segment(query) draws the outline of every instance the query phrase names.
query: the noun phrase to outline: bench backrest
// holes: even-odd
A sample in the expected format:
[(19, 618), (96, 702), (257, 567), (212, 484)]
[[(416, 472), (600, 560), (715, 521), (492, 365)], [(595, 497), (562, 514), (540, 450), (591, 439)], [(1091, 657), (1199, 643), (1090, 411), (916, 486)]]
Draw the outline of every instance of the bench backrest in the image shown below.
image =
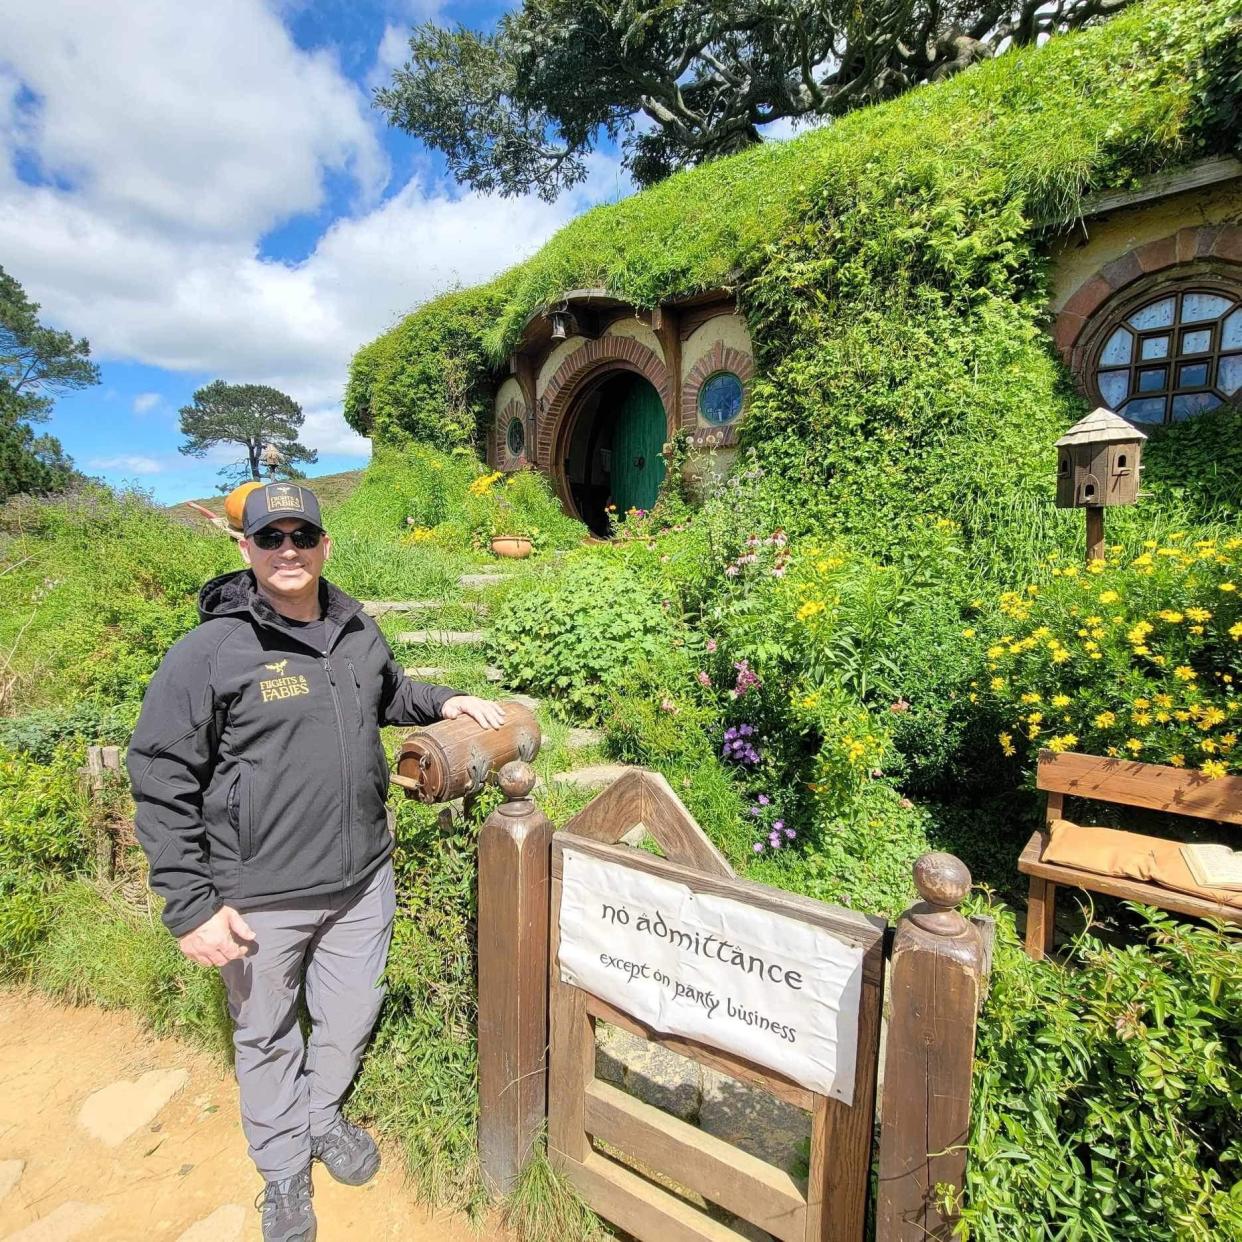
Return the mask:
[(1067, 795), (1242, 825), (1242, 777), (1232, 776), (1209, 778), (1198, 772), (1169, 766), (1070, 752), (1055, 753), (1044, 748), (1039, 754), (1037, 788), (1049, 793), (1048, 819), (1060, 816), (1061, 801)]

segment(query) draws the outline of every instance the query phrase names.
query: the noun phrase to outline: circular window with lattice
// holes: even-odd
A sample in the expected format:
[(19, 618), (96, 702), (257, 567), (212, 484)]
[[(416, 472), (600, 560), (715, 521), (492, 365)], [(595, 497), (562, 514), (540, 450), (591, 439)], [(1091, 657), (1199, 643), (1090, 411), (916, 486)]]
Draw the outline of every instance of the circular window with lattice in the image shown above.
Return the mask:
[(1242, 294), (1219, 287), (1213, 289), (1189, 287), (1152, 296), (1105, 328), (1092, 371), (1095, 388), (1103, 404), (1134, 423), (1159, 424), (1180, 421), (1214, 408), (1234, 397), (1242, 386)]
[(515, 458), (521, 456), (525, 446), (525, 429), (521, 417), (513, 417), (508, 424), (506, 435), (506, 443), (510, 454)]

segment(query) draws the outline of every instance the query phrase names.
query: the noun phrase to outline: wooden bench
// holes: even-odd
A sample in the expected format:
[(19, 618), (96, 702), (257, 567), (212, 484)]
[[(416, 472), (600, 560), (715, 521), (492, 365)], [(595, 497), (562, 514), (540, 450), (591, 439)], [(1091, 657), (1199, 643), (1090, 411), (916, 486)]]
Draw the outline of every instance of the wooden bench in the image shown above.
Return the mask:
[(1085, 889), (1195, 917), (1242, 923), (1242, 910), (1146, 882), (1105, 875), (1041, 861), (1049, 839), (1048, 831), (1055, 820), (1062, 819), (1065, 795), (1104, 802), (1242, 825), (1242, 777), (1207, 778), (1200, 773), (1168, 766), (1071, 752), (1055, 753), (1044, 748), (1039, 755), (1037, 787), (1047, 793), (1046, 828), (1033, 834), (1019, 860), (1019, 871), (1031, 877), (1027, 920), (1026, 951), (1034, 960), (1041, 960), (1053, 946), (1056, 893), (1059, 885)]

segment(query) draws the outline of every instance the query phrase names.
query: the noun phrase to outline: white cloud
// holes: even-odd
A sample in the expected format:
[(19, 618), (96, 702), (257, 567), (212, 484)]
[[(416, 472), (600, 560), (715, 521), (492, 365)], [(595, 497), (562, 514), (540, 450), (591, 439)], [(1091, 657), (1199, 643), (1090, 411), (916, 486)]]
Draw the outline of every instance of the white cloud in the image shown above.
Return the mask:
[(116, 471), (134, 475), (147, 475), (159, 473), (164, 469), (160, 461), (152, 457), (140, 455), (119, 455), (109, 457), (89, 459), (86, 464), (89, 469)]
[(28, 141), (45, 176), (75, 189), (77, 198), (131, 226), (154, 226), (177, 234), (249, 237), (295, 212), (315, 209), (322, 202), (324, 169), (352, 169), (366, 192), (378, 192), (386, 170), (363, 93), (341, 75), (330, 54), (299, 51), (278, 19), (258, 0), (217, 0), (200, 6), (156, 0), (127, 0), (123, 7), (63, 0), (11, 0), (5, 7), (5, 44), (0, 59), (38, 101), (25, 110), (21, 134), (8, 125), (9, 145)]
[(162, 399), (160, 394), (155, 392), (144, 392), (137, 395), (133, 400), (132, 407), (135, 414), (142, 415), (148, 413), (158, 407)]
[[(417, 304), (457, 283), (475, 283), (527, 256), (579, 209), (627, 191), (614, 159), (594, 157), (590, 182), (556, 204), (459, 194), (434, 182), (425, 168), (380, 203), (368, 199), (383, 166), (375, 133), (381, 122), (327, 54), (302, 52), (260, 0), (224, 0), (199, 6), (131, 0), (118, 20), (114, 6), (73, 4), (71, 0), (11, 0), (0, 62), (0, 260), (41, 304), (47, 321), (89, 338), (94, 356), (240, 382), (268, 383), (290, 393), (308, 412), (304, 442), (323, 451), (365, 455), (368, 443), (349, 431), (338, 413), (352, 352)], [(317, 204), (327, 169), (351, 170), (360, 192), (351, 214), (336, 219), (302, 263), (284, 263), (261, 258), (260, 239), (273, 226)], [(18, 152), (47, 171), (52, 183), (30, 186), (14, 175)], [(390, 25), (376, 57), (396, 54)], [(38, 99), (24, 107), (18, 81)], [(154, 408), (141, 393), (133, 408)]]

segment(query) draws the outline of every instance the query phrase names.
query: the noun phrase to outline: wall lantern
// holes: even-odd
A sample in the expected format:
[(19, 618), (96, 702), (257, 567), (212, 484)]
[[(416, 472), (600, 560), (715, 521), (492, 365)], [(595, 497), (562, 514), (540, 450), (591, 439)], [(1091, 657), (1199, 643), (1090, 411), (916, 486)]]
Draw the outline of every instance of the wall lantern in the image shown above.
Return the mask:
[(1087, 560), (1104, 558), (1104, 507), (1137, 503), (1138, 497), (1141, 447), (1147, 436), (1108, 408), (1100, 407), (1072, 427), (1054, 443), (1058, 453), (1056, 506), (1063, 508), (1079, 507), (1086, 510)]
[(549, 317), (551, 322), (551, 339), (556, 340), (565, 340), (570, 335), (576, 332), (576, 324), (572, 315), (565, 308), (551, 312)]

